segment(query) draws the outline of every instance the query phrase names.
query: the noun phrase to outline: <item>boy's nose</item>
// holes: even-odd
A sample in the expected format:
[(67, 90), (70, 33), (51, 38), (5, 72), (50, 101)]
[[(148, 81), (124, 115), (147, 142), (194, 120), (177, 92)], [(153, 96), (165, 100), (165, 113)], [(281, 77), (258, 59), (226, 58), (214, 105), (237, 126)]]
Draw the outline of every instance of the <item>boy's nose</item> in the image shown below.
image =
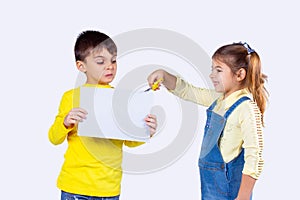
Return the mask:
[(105, 68), (109, 69), (113, 69), (115, 64), (116, 63), (111, 63)]

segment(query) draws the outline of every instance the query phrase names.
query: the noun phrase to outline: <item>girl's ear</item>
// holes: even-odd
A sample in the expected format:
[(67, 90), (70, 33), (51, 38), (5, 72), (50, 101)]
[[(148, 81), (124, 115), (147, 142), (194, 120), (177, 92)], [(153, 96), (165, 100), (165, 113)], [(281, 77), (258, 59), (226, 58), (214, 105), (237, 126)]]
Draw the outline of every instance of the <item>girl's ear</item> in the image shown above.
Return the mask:
[(246, 77), (246, 70), (243, 68), (242, 68), (238, 70), (236, 74), (237, 76), (237, 81), (243, 81)]
[(78, 70), (84, 73), (86, 72), (86, 68), (84, 62), (80, 61), (76, 61), (76, 65)]

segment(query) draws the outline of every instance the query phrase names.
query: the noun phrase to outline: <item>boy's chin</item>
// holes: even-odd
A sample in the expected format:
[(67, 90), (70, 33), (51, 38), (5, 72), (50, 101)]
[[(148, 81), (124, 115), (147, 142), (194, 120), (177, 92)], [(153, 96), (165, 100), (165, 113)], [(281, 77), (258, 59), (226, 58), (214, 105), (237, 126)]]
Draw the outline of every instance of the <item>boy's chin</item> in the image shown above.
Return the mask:
[(109, 84), (113, 81), (111, 80), (101, 80), (103, 81), (98, 81), (98, 84), (105, 85)]

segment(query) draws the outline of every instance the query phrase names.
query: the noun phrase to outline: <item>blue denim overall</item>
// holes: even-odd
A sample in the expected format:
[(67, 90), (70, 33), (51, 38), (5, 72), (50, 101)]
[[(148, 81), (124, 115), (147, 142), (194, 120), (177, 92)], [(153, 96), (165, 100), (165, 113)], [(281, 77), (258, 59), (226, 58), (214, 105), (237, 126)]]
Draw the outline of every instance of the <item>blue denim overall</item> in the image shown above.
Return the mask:
[(226, 122), (229, 116), (234, 110), (234, 109), (244, 101), (251, 98), (244, 96), (235, 102), (228, 110), (225, 114), (224, 117), (213, 112), (215, 106), (217, 101), (214, 102), (207, 110), (207, 118), (204, 135), (202, 143), (201, 151), (199, 161), (200, 174), (201, 186), (201, 192), (202, 200), (234, 200), (237, 196), (241, 182), (242, 172), (244, 164), (244, 149), (242, 149), (241, 153), (233, 160), (228, 163), (225, 163), (222, 157), (219, 147), (219, 140), (222, 135)]

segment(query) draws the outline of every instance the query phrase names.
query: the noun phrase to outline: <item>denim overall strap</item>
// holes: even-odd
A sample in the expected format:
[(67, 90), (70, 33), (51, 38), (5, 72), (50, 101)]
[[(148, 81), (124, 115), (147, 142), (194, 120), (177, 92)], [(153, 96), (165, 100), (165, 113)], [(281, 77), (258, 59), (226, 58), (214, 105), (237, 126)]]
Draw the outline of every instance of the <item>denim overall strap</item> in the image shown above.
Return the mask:
[(244, 96), (242, 97), (235, 102), (227, 111), (224, 116), (225, 119), (227, 119), (230, 114), (234, 111), (234, 109), (244, 101), (246, 100), (250, 100), (250, 98), (246, 96)]
[[(208, 155), (211, 151), (218, 143), (219, 138), (223, 131), (226, 122), (224, 117), (219, 115), (212, 111), (213, 110), (208, 109), (207, 112), (207, 119), (205, 127), (205, 130), (202, 142), (201, 148), (200, 159), (203, 158)], [(210, 160), (218, 162), (222, 158), (221, 154), (214, 154), (210, 156), (214, 156)]]
[(225, 163), (221, 154), (219, 147), (219, 140), (223, 132), (227, 119), (237, 106), (241, 104), (244, 101), (251, 98), (246, 97), (242, 97), (233, 104), (228, 110), (225, 114), (224, 117), (215, 113), (212, 111), (215, 105), (215, 101), (207, 110), (207, 122), (205, 127), (205, 131), (203, 139), (199, 161), (200, 174), (201, 178), (201, 192), (202, 200), (209, 200), (213, 199), (224, 200), (234, 200), (237, 195), (240, 184), (244, 162), (244, 150), (234, 159), (230, 163)]
[(207, 109), (210, 110), (212, 111), (216, 105), (217, 104), (217, 100), (216, 100), (210, 105), (211, 106)]

